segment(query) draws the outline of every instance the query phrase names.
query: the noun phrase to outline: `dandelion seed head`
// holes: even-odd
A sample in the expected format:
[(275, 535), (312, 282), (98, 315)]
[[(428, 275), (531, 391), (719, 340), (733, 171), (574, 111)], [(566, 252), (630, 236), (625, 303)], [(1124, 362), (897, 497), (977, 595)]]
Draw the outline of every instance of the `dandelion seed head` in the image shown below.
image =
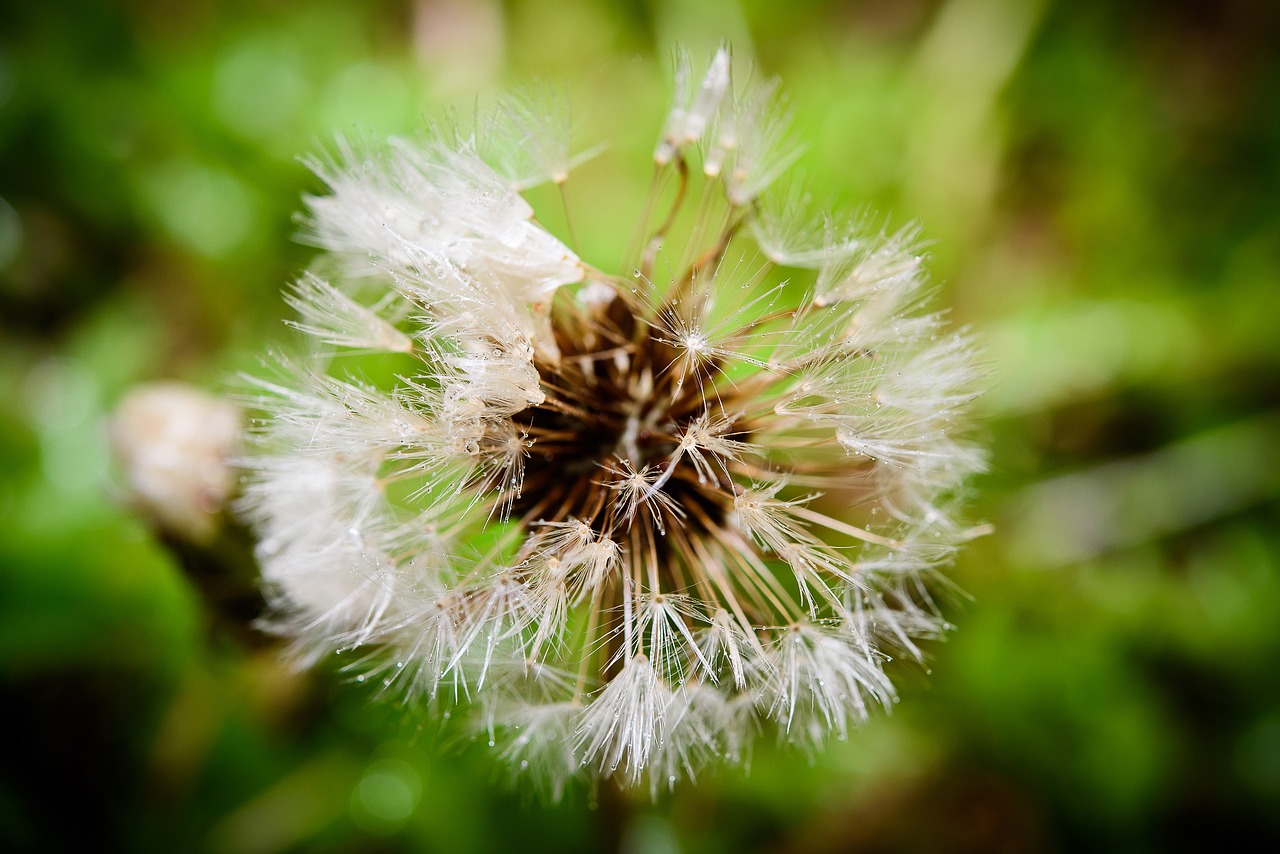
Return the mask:
[[(575, 778), (612, 778), (659, 794), (713, 761), (746, 762), (753, 739), (768, 732), (815, 749), (897, 699), (885, 668), (892, 655), (922, 658), (921, 641), (946, 631), (927, 584), (974, 529), (959, 520), (958, 487), (984, 464), (962, 429), (978, 384), (970, 342), (931, 312), (918, 232), (869, 228), (837, 215), (808, 216), (806, 199), (771, 187), (795, 159), (776, 82), (744, 79), (725, 49), (699, 75), (687, 54), (677, 58), (676, 97), (655, 146), (655, 200), (641, 217), (622, 273), (595, 267), (542, 225), (520, 193), (539, 182), (573, 185), (567, 100), (553, 94), (514, 95), (464, 134), (458, 123), (434, 128), (422, 139), (367, 146), (341, 141), (332, 157), (312, 164), (331, 192), (309, 200), (308, 236), (326, 255), (288, 296), (311, 355), (279, 361), (279, 378), (253, 380), (260, 418), (243, 510), (255, 526), (274, 630), (291, 639), (302, 662), (342, 651), (372, 685), (465, 708), (498, 757), (554, 798)], [(343, 357), (374, 352), (399, 361), (393, 378), (374, 383), (341, 373)]]

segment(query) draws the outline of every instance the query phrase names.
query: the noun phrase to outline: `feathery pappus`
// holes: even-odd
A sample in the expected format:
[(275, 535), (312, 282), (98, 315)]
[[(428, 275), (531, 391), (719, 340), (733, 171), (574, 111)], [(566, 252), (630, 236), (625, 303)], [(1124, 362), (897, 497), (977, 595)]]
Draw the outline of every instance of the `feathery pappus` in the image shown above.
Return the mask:
[[(970, 341), (931, 310), (916, 230), (887, 233), (832, 215), (809, 217), (799, 194), (772, 189), (796, 159), (776, 83), (735, 81), (730, 54), (721, 49), (700, 76), (680, 57), (675, 100), (654, 152), (654, 180), (622, 272), (599, 270), (541, 225), (522, 193), (543, 181), (564, 186), (575, 164), (562, 100), (514, 95), (467, 132), (439, 127), (420, 139), (366, 147), (342, 144), (334, 157), (311, 164), (330, 192), (309, 200), (308, 236), (325, 252), (287, 295), (312, 355), (282, 360), (281, 379), (257, 379), (255, 445), (243, 507), (255, 527), (272, 628), (293, 639), (303, 662), (343, 652), (360, 680), (465, 709), (499, 755), (556, 797), (578, 776), (664, 789), (711, 761), (742, 762), (761, 733), (817, 747), (896, 698), (884, 665), (894, 656), (923, 657), (917, 642), (947, 628), (930, 597), (930, 580), (974, 531), (957, 520), (957, 494), (984, 457), (965, 437), (965, 415), (978, 385)], [(384, 383), (341, 374), (335, 353), (390, 353), (401, 367)]]

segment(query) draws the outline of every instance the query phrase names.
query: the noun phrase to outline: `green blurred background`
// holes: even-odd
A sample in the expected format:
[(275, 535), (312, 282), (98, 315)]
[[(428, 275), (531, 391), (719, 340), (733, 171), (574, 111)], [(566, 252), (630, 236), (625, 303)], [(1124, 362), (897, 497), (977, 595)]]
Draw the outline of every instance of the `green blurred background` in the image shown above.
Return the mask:
[[(1280, 4), (1197, 0), (875, 0), (869, 3), (412, 1), (10, 3), (0, 15), (0, 696), (7, 721), (0, 756), (0, 849), (281, 852), (286, 851), (884, 851), (1199, 850), (1253, 837), (1280, 845), (1280, 292)], [(551, 807), (508, 787), (487, 751), (397, 705), (378, 702), (339, 672), (291, 675), (268, 642), (218, 616), (192, 580), (198, 561), (167, 548), (121, 505), (104, 437), (103, 420), (130, 385), (170, 377), (218, 390), (285, 334), (280, 288), (313, 254), (292, 240), (301, 193), (320, 189), (297, 160), (343, 132), (412, 132), (427, 117), (535, 79), (567, 86), (583, 147), (604, 140), (611, 146), (568, 184), (585, 257), (607, 267), (622, 253), (644, 191), (674, 45), (704, 50), (724, 39), (785, 83), (805, 151), (800, 166), (834, 203), (879, 211), (893, 225), (922, 221), (943, 299), (985, 342), (993, 380), (980, 409), (994, 464), (976, 488), (976, 514), (998, 528), (963, 554), (952, 575), (970, 596), (945, 603), (957, 631), (931, 650), (930, 673), (900, 669), (901, 704), (814, 759), (761, 746), (749, 771), (713, 771), (655, 805), (577, 792)]]

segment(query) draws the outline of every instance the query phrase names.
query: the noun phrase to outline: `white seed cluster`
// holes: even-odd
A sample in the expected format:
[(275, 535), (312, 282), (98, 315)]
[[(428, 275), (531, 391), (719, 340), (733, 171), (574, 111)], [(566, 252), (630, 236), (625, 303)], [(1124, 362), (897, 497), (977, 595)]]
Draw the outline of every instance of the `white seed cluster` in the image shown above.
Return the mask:
[[(699, 81), (680, 60), (677, 98), (655, 150), (655, 180), (623, 275), (596, 269), (538, 223), (520, 192), (542, 180), (565, 184), (573, 165), (563, 107), (551, 97), (512, 98), (468, 134), (445, 130), (363, 151), (344, 144), (333, 161), (314, 165), (332, 192), (310, 200), (312, 237), (327, 252), (288, 296), (314, 355), (284, 362), (283, 380), (257, 380), (260, 418), (244, 507), (260, 536), (258, 552), (277, 630), (295, 639), (303, 662), (345, 652), (359, 676), (438, 704), (462, 704), (500, 755), (557, 797), (575, 776), (667, 787), (711, 760), (742, 761), (762, 730), (815, 747), (895, 698), (883, 665), (895, 654), (921, 658), (917, 640), (946, 628), (929, 598), (927, 580), (971, 533), (954, 518), (957, 489), (983, 462), (961, 432), (976, 381), (970, 344), (925, 308), (926, 283), (914, 231), (888, 235), (801, 215), (799, 196), (768, 189), (794, 159), (774, 83), (737, 86), (728, 52), (720, 51)], [(382, 353), (404, 365), (388, 383), (359, 382), (336, 368), (345, 352)]]

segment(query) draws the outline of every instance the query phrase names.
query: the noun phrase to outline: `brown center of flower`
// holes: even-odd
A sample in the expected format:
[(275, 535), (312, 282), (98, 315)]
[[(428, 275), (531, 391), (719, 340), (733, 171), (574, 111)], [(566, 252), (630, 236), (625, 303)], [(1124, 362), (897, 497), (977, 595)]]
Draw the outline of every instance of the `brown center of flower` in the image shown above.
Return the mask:
[[(620, 297), (583, 313), (570, 312), (557, 316), (554, 330), (561, 357), (555, 361), (537, 360), (546, 400), (513, 417), (527, 444), (524, 481), (518, 495), (510, 496), (513, 516), (530, 521), (584, 520), (600, 533), (618, 535), (627, 531), (640, 518), (662, 530), (676, 524), (716, 527), (731, 504), (733, 491), (726, 470), (712, 476), (680, 460), (681, 441), (694, 421), (711, 410), (722, 413), (730, 404), (714, 387), (715, 365), (693, 372), (682, 372), (680, 351), (654, 334), (647, 322), (637, 319), (638, 309)], [(616, 492), (634, 489), (648, 506), (628, 519), (616, 513)], [(651, 500), (660, 491), (664, 500)]]

